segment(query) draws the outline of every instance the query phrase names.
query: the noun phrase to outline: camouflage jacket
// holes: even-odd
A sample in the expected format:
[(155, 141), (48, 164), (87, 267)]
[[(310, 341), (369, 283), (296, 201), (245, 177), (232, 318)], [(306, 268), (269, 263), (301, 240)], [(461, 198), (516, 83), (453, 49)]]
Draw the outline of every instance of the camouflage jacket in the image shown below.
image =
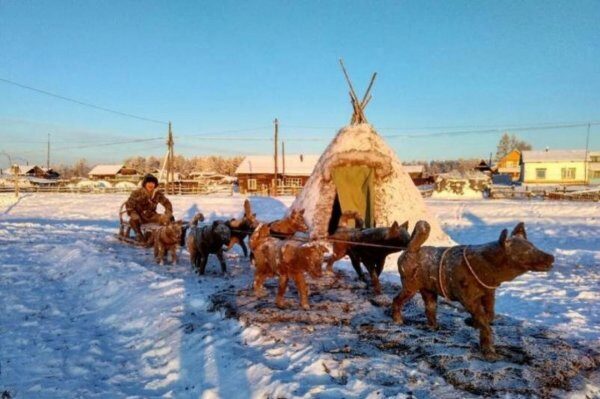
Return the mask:
[(128, 215), (133, 211), (137, 212), (140, 217), (147, 220), (157, 214), (156, 209), (159, 202), (165, 208), (166, 212), (171, 213), (173, 212), (172, 204), (166, 197), (162, 191), (156, 188), (150, 196), (146, 189), (142, 187), (133, 191), (125, 204)]

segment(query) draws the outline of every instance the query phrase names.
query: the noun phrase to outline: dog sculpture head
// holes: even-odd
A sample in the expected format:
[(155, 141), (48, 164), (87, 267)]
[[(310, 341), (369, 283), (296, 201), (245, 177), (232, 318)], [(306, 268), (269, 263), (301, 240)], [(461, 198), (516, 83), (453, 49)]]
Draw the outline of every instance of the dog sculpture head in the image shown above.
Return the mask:
[(228, 245), (231, 239), (231, 232), (230, 228), (226, 225), (224, 221), (218, 220), (212, 222), (212, 233), (213, 237), (216, 241), (220, 241), (224, 245)]
[(508, 234), (508, 230), (504, 229), (500, 235), (499, 242), (501, 248), (507, 260), (506, 265), (509, 267), (514, 267), (526, 271), (547, 271), (551, 269), (554, 261), (554, 256), (546, 253), (537, 248), (529, 241), (528, 241), (524, 223), (520, 222), (513, 230), (509, 238)]
[(301, 232), (308, 232), (309, 228), (305, 221), (304, 216), (305, 209), (297, 210), (293, 209), (290, 214), (288, 218), (293, 230)]

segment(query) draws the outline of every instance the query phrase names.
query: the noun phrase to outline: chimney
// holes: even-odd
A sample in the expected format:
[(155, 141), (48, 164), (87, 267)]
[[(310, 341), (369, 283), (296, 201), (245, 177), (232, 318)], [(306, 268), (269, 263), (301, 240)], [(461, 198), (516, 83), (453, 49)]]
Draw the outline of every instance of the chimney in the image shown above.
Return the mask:
[(548, 146), (545, 148), (545, 152), (548, 152), (549, 151), (549, 147)]
[(303, 162), (303, 154), (300, 154), (300, 161)]

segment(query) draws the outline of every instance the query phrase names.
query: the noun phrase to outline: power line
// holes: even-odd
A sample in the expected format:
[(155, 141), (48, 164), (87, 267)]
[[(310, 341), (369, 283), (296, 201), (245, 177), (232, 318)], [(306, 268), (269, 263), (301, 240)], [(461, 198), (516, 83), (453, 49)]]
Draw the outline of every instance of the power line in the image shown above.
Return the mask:
[(506, 132), (529, 131), (552, 130), (572, 128), (590, 126), (600, 125), (600, 122), (592, 122), (588, 123), (556, 124), (555, 125), (547, 124), (529, 126), (515, 127), (506, 128), (508, 127), (499, 128), (475, 130), (451, 131), (416, 134), (406, 134), (382, 135), (382, 137), (390, 139), (401, 138), (424, 138), (444, 136), (466, 135), (475, 134), (494, 134)]
[(232, 129), (219, 131), (207, 132), (198, 133), (183, 135), (179, 135), (179, 137), (201, 137), (214, 135), (225, 134), (245, 132), (265, 130), (266, 129), (271, 129), (271, 126), (260, 126), (262, 127), (248, 128)]
[(76, 146), (63, 147), (55, 148), (54, 151), (61, 150), (79, 149), (86, 148), (91, 148), (117, 145), (126, 144), (140, 143), (153, 141), (164, 140), (164, 137), (156, 137), (158, 138), (136, 139), (128, 140), (112, 142), (101, 143), (95, 144), (87, 144)]
[(39, 93), (56, 98), (81, 105), (126, 117), (145, 121), (159, 124), (168, 125), (168, 122), (158, 120), (144, 117), (136, 115), (129, 113), (119, 111), (82, 101), (46, 91), (41, 89), (36, 88), (6, 79), (0, 77), (0, 81), (9, 84)]

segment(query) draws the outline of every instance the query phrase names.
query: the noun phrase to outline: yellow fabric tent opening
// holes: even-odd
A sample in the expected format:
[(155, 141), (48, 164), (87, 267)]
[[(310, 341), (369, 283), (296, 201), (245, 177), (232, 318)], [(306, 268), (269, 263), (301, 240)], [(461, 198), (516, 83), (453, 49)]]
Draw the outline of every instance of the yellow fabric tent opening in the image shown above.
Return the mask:
[[(335, 185), (342, 213), (350, 211), (354, 211), (361, 215), (365, 223), (365, 227), (374, 227), (375, 223), (374, 218), (374, 205), (373, 188), (374, 174), (373, 169), (363, 165), (358, 166), (344, 166), (333, 169), (332, 174), (332, 178)], [(348, 227), (354, 227), (352, 220)]]

